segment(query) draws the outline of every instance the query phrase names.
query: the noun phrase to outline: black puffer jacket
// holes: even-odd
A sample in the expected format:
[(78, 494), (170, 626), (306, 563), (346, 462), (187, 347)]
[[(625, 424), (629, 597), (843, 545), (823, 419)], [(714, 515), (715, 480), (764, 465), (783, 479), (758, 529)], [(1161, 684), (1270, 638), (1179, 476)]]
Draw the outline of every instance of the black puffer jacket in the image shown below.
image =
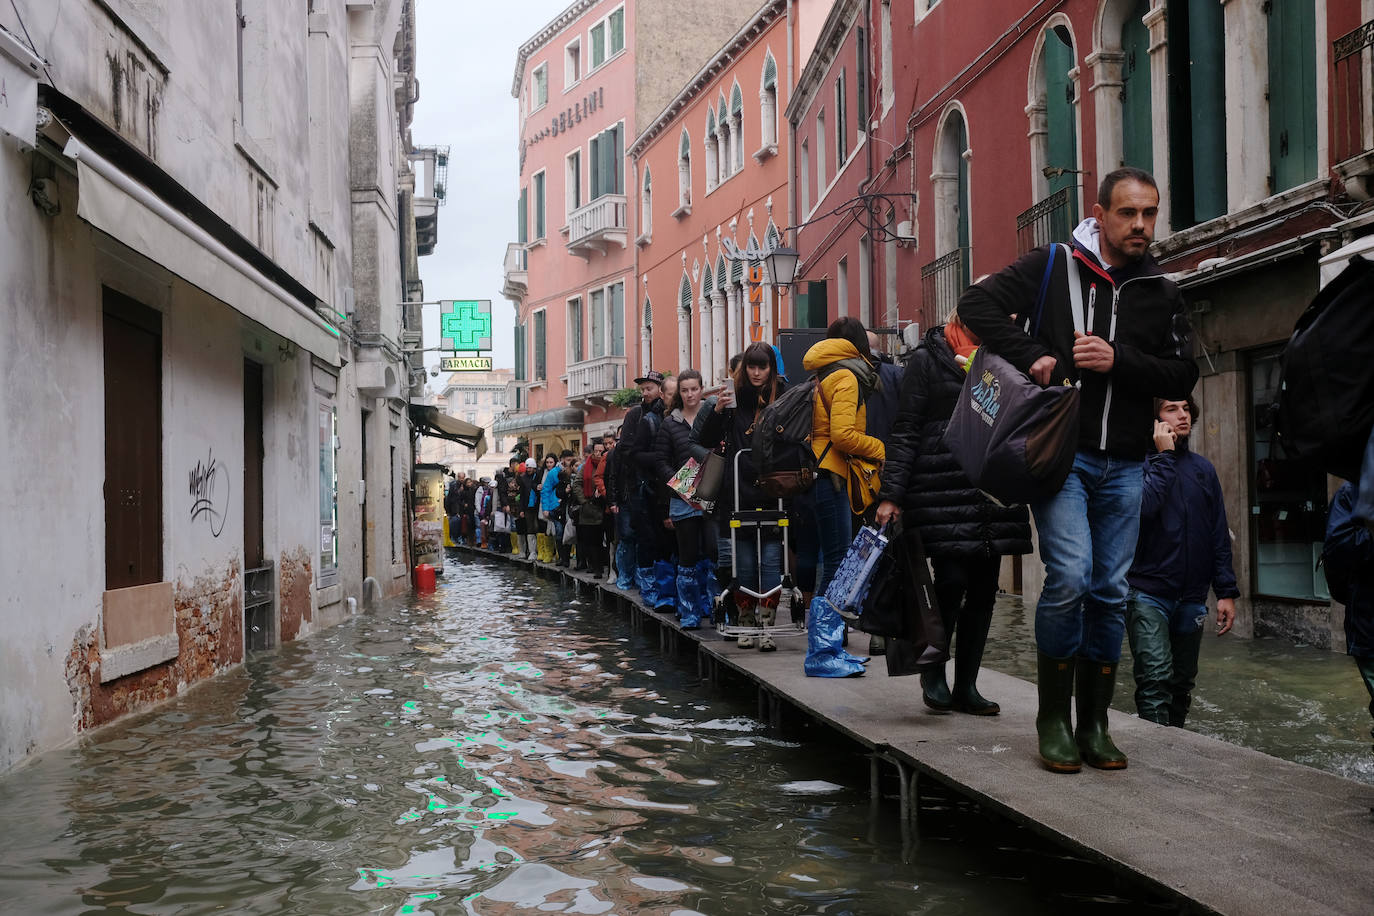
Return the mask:
[[(753, 447), (755, 427), (765, 405), (760, 405), (753, 389), (740, 387), (738, 406), (721, 410), (726, 462), (724, 485), (718, 505), (723, 505), (727, 511), (719, 513), (722, 524), (728, 521), (728, 513), (735, 510), (736, 457), (739, 452)], [(757, 477), (751, 454), (739, 459), (739, 503), (742, 509), (765, 509), (776, 510), (778, 501), (765, 495), (756, 485)], [(781, 396), (788, 386), (779, 378), (777, 394)]]
[(721, 443), (723, 436), (722, 415), (715, 410), (716, 397), (707, 397), (703, 401), (693, 423), (690, 427), (677, 409), (665, 417), (657, 434), (655, 445), (655, 477), (662, 485), (662, 493), (669, 496), (675, 495), (667, 485), (667, 481), (692, 457), (702, 462), (708, 453)]
[(896, 421), (886, 446), (887, 460), (883, 470), (880, 499), (894, 501), (903, 507), (905, 522), (919, 527), (928, 556), (1013, 555), (1031, 553), (1029, 516), (1025, 506), (1001, 506), (973, 487), (941, 439), (966, 379), (940, 327), (932, 328), (908, 362), (902, 385)]

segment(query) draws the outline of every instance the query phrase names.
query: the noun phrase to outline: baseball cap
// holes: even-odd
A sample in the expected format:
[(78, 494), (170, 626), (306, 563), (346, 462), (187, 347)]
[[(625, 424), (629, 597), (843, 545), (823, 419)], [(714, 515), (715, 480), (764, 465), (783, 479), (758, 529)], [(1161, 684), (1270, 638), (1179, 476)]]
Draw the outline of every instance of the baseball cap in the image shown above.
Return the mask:
[(533, 469), (537, 467), (537, 462), (532, 456), (525, 461), (525, 468)]
[(649, 370), (645, 376), (634, 379), (637, 385), (647, 382), (652, 382), (662, 386), (665, 381), (665, 375), (661, 372), (657, 370)]

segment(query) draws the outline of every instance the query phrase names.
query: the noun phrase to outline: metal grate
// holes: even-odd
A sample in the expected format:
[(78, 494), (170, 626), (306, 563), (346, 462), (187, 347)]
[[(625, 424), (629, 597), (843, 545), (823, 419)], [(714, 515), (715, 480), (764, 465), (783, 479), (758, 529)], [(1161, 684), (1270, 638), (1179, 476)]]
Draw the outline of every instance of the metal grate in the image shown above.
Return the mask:
[(944, 324), (955, 307), (964, 287), (965, 266), (968, 248), (958, 248), (924, 266), (921, 271), (923, 306), (928, 327)]
[(1332, 42), (1334, 73), (1331, 95), (1335, 108), (1332, 136), (1334, 162), (1342, 162), (1374, 149), (1374, 84), (1374, 19)]
[(1062, 188), (1017, 216), (1017, 232), (1018, 254), (1022, 254), (1044, 244), (1069, 241), (1074, 225), (1073, 192), (1077, 188)]

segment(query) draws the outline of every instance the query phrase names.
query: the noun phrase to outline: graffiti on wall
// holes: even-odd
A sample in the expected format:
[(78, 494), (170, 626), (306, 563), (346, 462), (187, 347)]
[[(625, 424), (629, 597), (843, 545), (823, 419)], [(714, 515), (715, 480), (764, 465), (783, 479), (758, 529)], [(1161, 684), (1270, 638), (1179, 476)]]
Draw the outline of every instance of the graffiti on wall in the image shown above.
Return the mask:
[(192, 501), (190, 516), (192, 521), (203, 519), (207, 522), (214, 537), (218, 538), (222, 533), (226, 518), (230, 491), (228, 470), (213, 457), (213, 449), (209, 449), (205, 461), (198, 461), (195, 467), (188, 473), (189, 491)]

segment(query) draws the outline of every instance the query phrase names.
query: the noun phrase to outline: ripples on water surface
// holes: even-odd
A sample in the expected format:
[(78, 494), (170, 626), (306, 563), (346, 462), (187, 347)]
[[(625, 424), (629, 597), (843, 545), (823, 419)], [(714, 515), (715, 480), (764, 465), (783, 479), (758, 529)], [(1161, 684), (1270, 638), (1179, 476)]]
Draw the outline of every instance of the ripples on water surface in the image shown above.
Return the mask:
[(749, 716), (753, 693), (709, 693), (693, 681), (684, 663), (663, 659), (641, 637), (629, 637), (624, 616), (527, 574), (472, 561), (453, 566), (437, 594), (400, 603), (264, 655), (150, 713), (118, 724), (0, 779), (0, 911), (20, 913), (425, 913), (820, 914), (1156, 912), (1147, 900), (1122, 894), (1109, 876), (967, 806), (935, 797), (923, 811), (923, 840), (906, 863), (892, 802), (875, 822), (869, 819), (866, 758), (837, 743), (798, 743), (772, 738)]

